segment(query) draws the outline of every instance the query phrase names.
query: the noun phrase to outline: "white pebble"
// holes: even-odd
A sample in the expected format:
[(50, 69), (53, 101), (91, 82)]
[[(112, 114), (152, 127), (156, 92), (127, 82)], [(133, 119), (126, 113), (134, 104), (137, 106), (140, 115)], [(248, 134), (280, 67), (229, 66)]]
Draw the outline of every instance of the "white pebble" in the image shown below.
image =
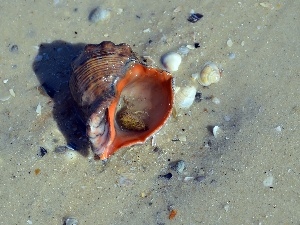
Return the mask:
[(181, 55), (185, 56), (189, 53), (190, 49), (186, 46), (182, 46), (178, 49), (178, 53)]
[(220, 99), (216, 97), (213, 97), (212, 100), (212, 102), (216, 104), (220, 104)]
[(4, 79), (6, 80), (3, 80), (3, 82), (5, 85), (8, 81), (8, 79)]
[(89, 16), (89, 20), (94, 23), (101, 21), (104, 21), (109, 19), (110, 17), (110, 10), (106, 9), (102, 9), (98, 7), (94, 9), (93, 9)]
[(143, 30), (143, 33), (147, 33), (151, 32), (150, 28), (146, 28), (148, 29)]
[(195, 73), (191, 75), (193, 80), (195, 81), (199, 79), (200, 75), (199, 73)]
[(221, 130), (219, 126), (214, 126), (213, 129), (213, 134), (216, 139), (217, 137), (221, 132)]
[(227, 41), (227, 45), (228, 47), (232, 47), (233, 43), (231, 39), (228, 39)]
[(42, 109), (40, 102), (37, 106), (36, 111), (36, 112), (39, 117), (41, 114), (41, 107)]
[(187, 139), (185, 135), (181, 135), (179, 136), (178, 137), (179, 141), (184, 142), (186, 142)]
[(195, 49), (195, 46), (193, 45), (187, 45), (186, 47), (191, 50)]
[(234, 59), (236, 57), (235, 53), (229, 53), (228, 57), (229, 55), (229, 59)]
[(263, 182), (263, 185), (266, 187), (273, 187), (274, 177), (272, 175), (268, 176)]
[(169, 72), (177, 71), (182, 60), (181, 56), (177, 53), (173, 52), (171, 52), (162, 56), (161, 61), (166, 70), (171, 71)]
[(68, 225), (77, 225), (78, 224), (78, 220), (74, 218), (68, 218), (65, 220), (65, 224)]
[(280, 133), (282, 130), (281, 126), (277, 126), (275, 129), (276, 132)]
[(225, 115), (224, 118), (225, 121), (228, 122), (229, 122), (231, 118), (229, 117), (231, 116)]
[(123, 9), (122, 8), (118, 8), (117, 11), (118, 16), (119, 15), (123, 13)]
[(14, 90), (13, 89), (9, 89), (9, 94), (10, 92), (11, 96), (15, 97), (16, 96)]
[(190, 177), (188, 176), (184, 178), (185, 183), (186, 182), (192, 180), (194, 180), (194, 177)]

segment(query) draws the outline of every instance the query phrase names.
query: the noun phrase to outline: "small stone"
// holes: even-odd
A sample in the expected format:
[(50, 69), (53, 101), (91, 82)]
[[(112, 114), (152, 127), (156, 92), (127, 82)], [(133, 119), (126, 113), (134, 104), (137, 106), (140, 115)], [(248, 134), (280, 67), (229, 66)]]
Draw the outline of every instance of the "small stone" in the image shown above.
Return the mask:
[(41, 157), (45, 156), (48, 152), (44, 147), (40, 147), (39, 157), (40, 156)]
[(194, 177), (185, 177), (184, 180), (186, 182), (192, 180), (194, 180)]
[(10, 47), (10, 52), (14, 53), (18, 53), (18, 45), (15, 45), (15, 44)]
[(74, 218), (73, 218), (69, 217), (71, 218), (66, 218), (64, 224), (65, 225), (78, 225), (78, 220)]
[(201, 175), (196, 177), (195, 176), (195, 181), (201, 182), (202, 181), (206, 178), (205, 176)]
[(9, 92), (11, 96), (15, 97), (16, 96), (14, 90), (13, 89), (9, 89)]
[(179, 141), (184, 142), (187, 140), (186, 135), (182, 135), (178, 136)]
[(159, 177), (168, 179), (168, 180), (172, 178), (172, 173), (168, 173), (164, 175), (159, 175)]
[(178, 173), (182, 173), (185, 168), (185, 162), (183, 160), (180, 160), (176, 161), (169, 163), (170, 168), (178, 172)]
[(220, 135), (221, 131), (220, 127), (218, 126), (214, 126), (213, 129), (213, 134), (215, 138), (216, 138)]
[(281, 126), (277, 126), (275, 129), (276, 132), (280, 133), (282, 130)]
[(57, 146), (54, 151), (56, 153), (62, 154), (67, 153), (65, 152), (69, 149), (65, 146)]
[(192, 23), (195, 23), (200, 20), (203, 16), (202, 14), (198, 13), (192, 13), (188, 18), (187, 20)]
[(216, 104), (220, 104), (220, 99), (216, 97), (213, 97), (212, 100), (212, 102)]
[(274, 177), (271, 175), (270, 175), (263, 181), (263, 185), (266, 187), (273, 188)]
[(225, 121), (228, 122), (229, 122), (231, 118), (230, 117), (229, 115), (225, 115), (224, 118)]
[(200, 43), (194, 43), (195, 48), (199, 48), (200, 47)]
[(229, 53), (229, 55), (228, 53), (229, 59), (233, 60), (231, 59), (235, 59), (236, 56), (235, 53)]
[(200, 92), (196, 92), (195, 98), (195, 102), (201, 102), (203, 100), (202, 95), (202, 93)]
[(42, 108), (40, 103), (39, 103), (36, 108), (36, 112), (39, 117), (41, 114), (41, 110)]
[(109, 19), (110, 17), (110, 10), (104, 9), (97, 7), (98, 8), (94, 8), (91, 12), (89, 16), (89, 21), (95, 23), (100, 21), (104, 21)]
[(227, 41), (227, 45), (228, 47), (232, 47), (233, 43), (231, 39), (228, 39)]

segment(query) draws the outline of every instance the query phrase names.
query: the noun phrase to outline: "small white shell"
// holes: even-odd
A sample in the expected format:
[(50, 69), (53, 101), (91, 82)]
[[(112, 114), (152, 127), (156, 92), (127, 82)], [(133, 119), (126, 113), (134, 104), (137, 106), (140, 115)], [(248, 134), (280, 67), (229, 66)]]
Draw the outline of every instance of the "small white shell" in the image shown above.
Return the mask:
[(166, 70), (171, 71), (169, 72), (177, 71), (182, 60), (180, 55), (179, 54), (174, 52), (170, 52), (162, 56), (161, 61)]
[(214, 126), (213, 129), (213, 134), (216, 139), (219, 134), (220, 136), (221, 130), (219, 126), (218, 126)]
[(208, 86), (213, 83), (217, 83), (220, 79), (221, 75), (219, 69), (215, 63), (211, 62), (206, 62), (208, 63), (205, 63), (201, 72), (200, 73), (199, 83), (204, 86)]
[(175, 101), (177, 106), (182, 109), (186, 109), (190, 107), (193, 103), (195, 98), (196, 92), (196, 88), (193, 86), (188, 86), (186, 87), (177, 87), (175, 90)]

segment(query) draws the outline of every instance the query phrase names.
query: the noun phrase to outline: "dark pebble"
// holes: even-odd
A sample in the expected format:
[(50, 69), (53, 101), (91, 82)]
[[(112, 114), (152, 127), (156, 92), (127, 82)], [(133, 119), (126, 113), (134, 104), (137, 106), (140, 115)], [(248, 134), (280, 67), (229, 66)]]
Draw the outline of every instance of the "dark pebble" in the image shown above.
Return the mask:
[(39, 156), (43, 157), (44, 156), (49, 152), (43, 147), (40, 147), (40, 151)]
[(19, 52), (18, 51), (18, 45), (12, 45), (10, 48), (10, 52), (15, 53)]
[(66, 146), (59, 146), (55, 148), (54, 152), (56, 153), (60, 153), (61, 154), (65, 153), (68, 149)]
[(159, 177), (169, 179), (173, 178), (172, 177), (172, 173), (168, 173), (164, 175), (159, 175)]
[(205, 176), (198, 176), (194, 179), (199, 182), (200, 182), (204, 180), (205, 178)]
[(182, 160), (176, 160), (178, 161), (174, 161), (170, 163), (169, 162), (169, 167), (173, 170), (177, 171), (178, 173), (182, 173), (185, 167), (185, 162)]
[(202, 14), (198, 13), (194, 13), (190, 15), (187, 20), (192, 23), (195, 23), (200, 20), (203, 16)]
[(200, 43), (194, 43), (195, 48), (199, 48), (200, 47)]
[(200, 92), (196, 92), (195, 98), (195, 102), (201, 102), (203, 98), (202, 97), (202, 93)]

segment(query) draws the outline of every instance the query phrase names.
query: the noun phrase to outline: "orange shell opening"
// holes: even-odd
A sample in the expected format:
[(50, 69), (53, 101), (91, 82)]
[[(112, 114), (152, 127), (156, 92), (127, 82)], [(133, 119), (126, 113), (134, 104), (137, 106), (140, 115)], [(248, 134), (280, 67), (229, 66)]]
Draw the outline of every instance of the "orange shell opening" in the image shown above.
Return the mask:
[[(172, 110), (174, 100), (172, 76), (168, 72), (155, 68), (147, 67), (140, 64), (135, 64), (128, 69), (124, 77), (119, 80), (116, 86), (116, 96), (108, 109), (108, 118), (110, 126), (110, 139), (106, 148), (99, 158), (103, 160), (106, 159), (120, 148), (137, 144), (144, 143), (145, 141), (162, 127), (170, 115)], [(147, 121), (146, 121), (148, 129), (144, 131), (133, 131), (123, 130), (116, 122), (116, 113), (119, 102), (121, 98), (126, 98), (131, 99), (136, 110), (142, 110), (146, 112), (148, 116)]]

